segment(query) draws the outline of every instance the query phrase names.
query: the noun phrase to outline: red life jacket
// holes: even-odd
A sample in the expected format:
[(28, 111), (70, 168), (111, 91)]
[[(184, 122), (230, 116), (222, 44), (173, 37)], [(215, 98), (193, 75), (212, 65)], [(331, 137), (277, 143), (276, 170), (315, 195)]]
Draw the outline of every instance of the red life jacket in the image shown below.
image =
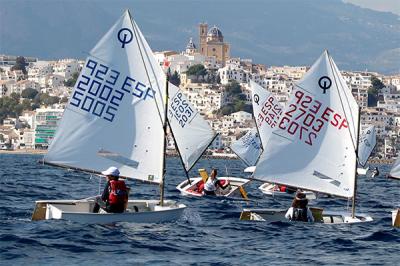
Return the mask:
[(117, 204), (122, 204), (128, 201), (128, 190), (124, 181), (120, 180), (110, 180), (110, 188), (108, 202), (110, 205)]

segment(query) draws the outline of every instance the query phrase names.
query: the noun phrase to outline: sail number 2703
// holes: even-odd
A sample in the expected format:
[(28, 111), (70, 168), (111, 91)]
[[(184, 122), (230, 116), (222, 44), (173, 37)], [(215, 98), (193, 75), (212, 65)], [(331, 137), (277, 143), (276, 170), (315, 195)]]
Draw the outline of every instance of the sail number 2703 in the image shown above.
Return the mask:
[(322, 103), (311, 96), (300, 90), (294, 91), (294, 99), (289, 104), (286, 110), (283, 114), (278, 127), (292, 135), (296, 136), (305, 143), (311, 146), (318, 137), (325, 125), (330, 125), (340, 130), (344, 128), (348, 128), (347, 119), (346, 121), (345, 116), (328, 107), (324, 107)]

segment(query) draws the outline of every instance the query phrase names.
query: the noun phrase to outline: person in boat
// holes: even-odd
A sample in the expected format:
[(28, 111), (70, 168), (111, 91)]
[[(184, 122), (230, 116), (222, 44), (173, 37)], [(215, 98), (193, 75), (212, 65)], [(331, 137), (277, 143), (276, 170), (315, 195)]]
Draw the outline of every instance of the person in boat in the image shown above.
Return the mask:
[(290, 194), (292, 194), (296, 192), (297, 190), (296, 188), (290, 187), (283, 185), (275, 185), (273, 189), (275, 191), (284, 192)]
[(123, 180), (119, 180), (120, 171), (115, 167), (110, 167), (101, 173), (107, 177), (107, 182), (101, 196), (96, 198), (96, 204), (94, 208), (93, 212), (97, 213), (101, 207), (103, 209), (107, 212), (112, 213), (121, 213), (125, 211), (128, 200), (129, 189), (128, 188)]
[(380, 173), (378, 167), (375, 167), (373, 171), (372, 172), (371, 178), (372, 177), (374, 177), (379, 175)]
[(222, 189), (228, 188), (229, 184), (227, 181), (224, 185), (220, 180), (217, 179), (217, 171), (216, 169), (212, 169), (210, 176), (204, 185), (204, 187), (203, 191), (205, 195), (216, 195), (216, 191), (219, 186)]
[(292, 221), (313, 222), (314, 222), (314, 218), (311, 211), (310, 210), (307, 205), (308, 205), (308, 200), (303, 192), (297, 192), (295, 197), (290, 208), (288, 210), (285, 216), (285, 218)]

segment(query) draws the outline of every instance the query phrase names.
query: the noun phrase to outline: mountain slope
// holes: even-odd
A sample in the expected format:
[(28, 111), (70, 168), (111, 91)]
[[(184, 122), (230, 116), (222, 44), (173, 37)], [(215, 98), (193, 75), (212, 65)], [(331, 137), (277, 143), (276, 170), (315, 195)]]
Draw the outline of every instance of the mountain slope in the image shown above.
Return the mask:
[(280, 65), (284, 64), (297, 65), (311, 64), (325, 48), (329, 49), (341, 69), (370, 70), (387, 73), (398, 72), (400, 68), (400, 17), (390, 13), (372, 11), (336, 0), (306, 0), (302, 1), (292, 0), (222, 0), (218, 1), (208, 0), (194, 0), (190, 1), (176, 0), (142, 0), (138, 1), (114, 0), (83, 0), (79, 1), (41, 0), (1, 0), (0, 17), (0, 53), (8, 54), (36, 56), (42, 58), (85, 57), (87, 53), (122, 13), (128, 7), (154, 50), (183, 50), (189, 38), (193, 37), (197, 42), (198, 38), (197, 26), (199, 22), (208, 22), (210, 27), (215, 24), (220, 27), (226, 41), (231, 44), (231, 55), (244, 58), (252, 58), (254, 62), (270, 65)]

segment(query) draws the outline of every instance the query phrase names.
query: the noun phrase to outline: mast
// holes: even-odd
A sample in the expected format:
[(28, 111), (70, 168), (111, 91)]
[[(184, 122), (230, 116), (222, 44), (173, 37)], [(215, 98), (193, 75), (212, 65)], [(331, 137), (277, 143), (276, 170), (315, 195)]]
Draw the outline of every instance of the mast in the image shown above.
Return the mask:
[(163, 206), (164, 202), (164, 182), (166, 170), (166, 160), (167, 134), (167, 129), (168, 121), (167, 123), (168, 105), (169, 96), (168, 93), (168, 87), (169, 79), (167, 74), (166, 76), (166, 85), (165, 98), (164, 111), (164, 115), (163, 128), (164, 134), (163, 143), (164, 141), (163, 153), (162, 166), (163, 164), (162, 176), (160, 184), (160, 205)]
[(172, 137), (174, 141), (175, 148), (178, 153), (178, 155), (179, 157), (184, 171), (187, 179), (190, 185), (192, 184), (187, 170), (186, 171), (186, 167), (183, 161), (182, 156), (176, 141), (173, 131), (169, 122), (169, 119), (168, 121), (168, 125), (170, 129)]
[(357, 184), (358, 172), (357, 174), (358, 159), (358, 155), (359, 139), (361, 124), (361, 108), (359, 105), (358, 110), (358, 125), (357, 132), (356, 147), (355, 151), (356, 155), (355, 166), (355, 171), (354, 186), (354, 190), (352, 200), (352, 218), (355, 218), (355, 208), (356, 198)]

